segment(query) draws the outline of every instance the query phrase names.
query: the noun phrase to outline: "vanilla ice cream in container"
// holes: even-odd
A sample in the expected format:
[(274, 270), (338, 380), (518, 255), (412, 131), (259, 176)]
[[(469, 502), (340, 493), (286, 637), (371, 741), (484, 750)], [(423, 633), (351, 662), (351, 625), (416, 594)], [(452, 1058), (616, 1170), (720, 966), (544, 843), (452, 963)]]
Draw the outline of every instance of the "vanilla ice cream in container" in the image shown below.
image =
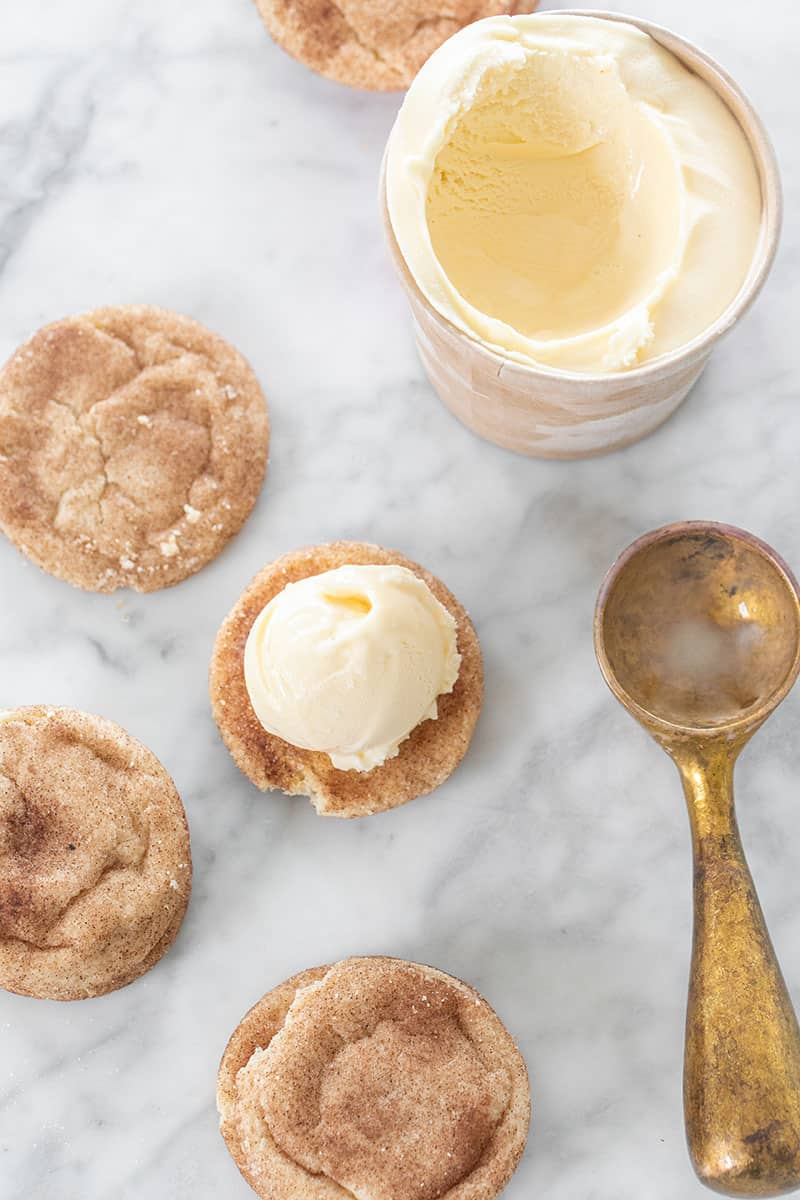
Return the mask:
[(611, 449), (643, 437), (671, 414), (699, 376), (715, 343), (752, 301), (772, 264), (780, 225), (780, 188), (774, 155), (762, 124), (743, 93), (715, 62), (675, 35), (639, 20), (574, 12), (490, 18), (465, 27), (432, 55), (410, 87), (387, 144), (382, 191), (390, 248), (410, 301), (421, 357), (436, 391), (457, 416), (484, 437), (528, 454), (575, 458)]

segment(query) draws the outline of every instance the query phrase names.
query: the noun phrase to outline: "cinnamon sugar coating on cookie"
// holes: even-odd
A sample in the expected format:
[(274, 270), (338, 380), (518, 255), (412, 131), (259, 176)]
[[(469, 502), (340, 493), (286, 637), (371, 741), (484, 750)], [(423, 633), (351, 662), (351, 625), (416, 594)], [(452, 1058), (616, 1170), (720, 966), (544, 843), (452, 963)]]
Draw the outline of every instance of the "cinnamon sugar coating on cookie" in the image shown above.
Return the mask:
[(258, 496), (266, 467), (269, 433), (266, 405), (259, 384), (243, 357), (222, 339), (186, 317), (143, 305), (105, 309), (45, 326), (15, 353), (0, 373), (0, 528), (27, 556), (49, 573), (88, 590), (110, 592), (125, 586), (144, 593), (176, 584), (212, 560), (242, 526)]
[(408, 87), (419, 69), (438, 46), (465, 25), (484, 17), (533, 12), (539, 0), (459, 0), (431, 5), (423, 0), (287, 0), (256, 0), (256, 5), (270, 34), (291, 55), (323, 76), (351, 86), (380, 91), (402, 90)]
[(431, 968), (387, 958), (352, 959), (295, 978), (268, 995), (247, 1015), (229, 1044), (220, 1069), (218, 1097), (223, 1135), (240, 1169), (259, 1195), (272, 1200), (328, 1200), (356, 1196), (379, 1200), (492, 1200), (507, 1183), (524, 1149), (530, 1113), (530, 1096), (524, 1063), (508, 1032), (485, 1001), (464, 983)]
[[(279, 789), (289, 794), (308, 796), (320, 814), (355, 818), (391, 809), (432, 791), (448, 778), (466, 753), (482, 707), (483, 671), (479, 640), (465, 609), (437, 578), (399, 553), (366, 543), (336, 542), (293, 551), (261, 570), (224, 621), (216, 638), (210, 670), (210, 691), (213, 714), (223, 739), (239, 768), (261, 790)], [(254, 713), (244, 679), (244, 650), (249, 632), (264, 606), (288, 584), (348, 564), (392, 564), (406, 567), (420, 577), (455, 620), (461, 664), (453, 691), (437, 697), (438, 718), (421, 722), (401, 744), (397, 755), (368, 772), (344, 771), (335, 768), (327, 754), (298, 748), (265, 730)]]
[(69, 1000), (99, 995), (127, 984), (150, 968), (169, 947), (183, 919), (192, 883), (189, 838), (182, 803), (168, 774), (153, 754), (111, 721), (66, 709), (41, 707), (0, 712), (0, 988), (42, 998)]

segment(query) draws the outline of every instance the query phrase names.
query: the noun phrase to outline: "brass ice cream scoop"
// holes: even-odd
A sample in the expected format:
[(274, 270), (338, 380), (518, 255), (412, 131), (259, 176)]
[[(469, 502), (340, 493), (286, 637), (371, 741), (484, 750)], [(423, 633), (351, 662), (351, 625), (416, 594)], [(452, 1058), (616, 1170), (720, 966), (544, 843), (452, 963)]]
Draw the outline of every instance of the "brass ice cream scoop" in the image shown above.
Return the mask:
[(616, 697), (670, 755), (680, 771), (689, 811), (694, 851), (694, 935), (687, 1017), (684, 1080), (685, 1121), (691, 1158), (699, 1178), (714, 1190), (735, 1196), (771, 1197), (800, 1187), (800, 1030), (771, 942), (741, 845), (733, 806), (733, 767), (742, 748), (789, 692), (800, 670), (800, 588), (787, 567), (772, 549), (747, 532), (714, 523), (693, 522), (664, 527), (637, 540), (615, 562), (602, 586), (595, 615), (595, 647), (603, 675)]

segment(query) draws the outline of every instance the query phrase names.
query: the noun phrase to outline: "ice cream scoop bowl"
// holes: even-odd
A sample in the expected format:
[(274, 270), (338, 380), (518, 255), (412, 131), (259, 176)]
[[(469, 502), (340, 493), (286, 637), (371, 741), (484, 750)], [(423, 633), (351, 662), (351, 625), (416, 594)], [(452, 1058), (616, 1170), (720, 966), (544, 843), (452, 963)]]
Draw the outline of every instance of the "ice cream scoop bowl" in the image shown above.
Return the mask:
[(689, 811), (694, 857), (694, 933), (687, 1015), (684, 1078), (685, 1121), (691, 1160), (701, 1181), (723, 1194), (754, 1197), (781, 1195), (800, 1186), (800, 1029), (773, 949), (739, 837), (733, 801), (733, 769), (740, 751), (791, 689), (800, 669), (800, 588), (788, 568), (771, 548), (747, 532), (715, 523), (691, 522), (664, 527), (635, 541), (612, 566), (601, 588), (595, 615), (595, 646), (601, 669), (611, 691), (672, 758), (680, 773)]

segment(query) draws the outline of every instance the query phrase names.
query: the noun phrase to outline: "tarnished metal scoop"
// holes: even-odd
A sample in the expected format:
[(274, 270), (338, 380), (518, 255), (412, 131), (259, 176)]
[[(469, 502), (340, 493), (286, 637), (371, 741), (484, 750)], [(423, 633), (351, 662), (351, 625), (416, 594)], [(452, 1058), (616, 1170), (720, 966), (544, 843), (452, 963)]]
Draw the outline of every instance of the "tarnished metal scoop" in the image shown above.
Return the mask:
[(611, 569), (600, 592), (595, 617), (595, 648), (606, 682), (619, 700), (669, 754), (680, 771), (689, 811), (694, 851), (694, 938), (688, 1003), (684, 1076), (685, 1119), (690, 1153), (698, 1177), (713, 1189), (733, 1196), (770, 1197), (800, 1187), (800, 1032), (743, 853), (734, 812), (732, 778), (737, 754), (791, 689), (800, 669), (800, 589), (788, 568), (770, 548), (747, 532), (714, 523), (693, 522), (665, 527), (639, 539), (625, 551)]

